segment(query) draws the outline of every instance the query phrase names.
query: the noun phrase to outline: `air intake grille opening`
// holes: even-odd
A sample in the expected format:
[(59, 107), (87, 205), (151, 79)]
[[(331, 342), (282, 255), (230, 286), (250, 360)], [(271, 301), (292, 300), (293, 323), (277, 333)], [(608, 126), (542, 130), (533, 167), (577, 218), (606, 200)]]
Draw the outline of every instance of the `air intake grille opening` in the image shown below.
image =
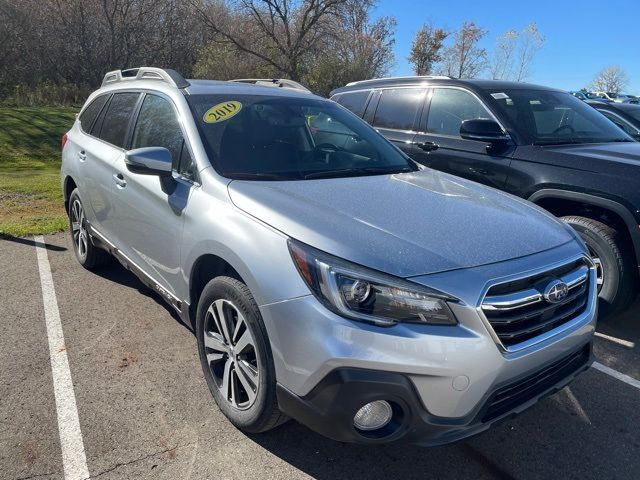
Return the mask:
[(489, 422), (513, 410), (524, 403), (544, 393), (559, 382), (583, 368), (588, 364), (591, 354), (591, 345), (585, 345), (584, 347), (535, 373), (525, 378), (497, 390), (490, 398), (485, 408), (480, 415), (482, 422)]
[[(588, 302), (589, 288), (589, 267), (583, 259), (555, 269), (529, 277), (491, 287), (482, 303), (482, 310), (502, 344), (507, 348), (512, 347), (550, 331), (570, 321), (584, 312)], [(550, 295), (550, 288), (555, 284), (560, 285), (561, 295)]]

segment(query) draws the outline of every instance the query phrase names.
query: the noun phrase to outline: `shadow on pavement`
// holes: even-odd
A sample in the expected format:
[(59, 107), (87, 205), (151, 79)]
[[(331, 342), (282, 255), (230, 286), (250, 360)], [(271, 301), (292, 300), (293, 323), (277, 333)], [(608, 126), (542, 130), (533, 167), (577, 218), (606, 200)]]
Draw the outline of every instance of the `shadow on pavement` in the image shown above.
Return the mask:
[(147, 297), (152, 299), (158, 304), (162, 306), (171, 316), (175, 320), (181, 325), (190, 330), (189, 326), (185, 325), (176, 311), (169, 305), (151, 289), (144, 284), (130, 271), (123, 266), (114, 258), (110, 264), (91, 272), (107, 280), (136, 290)]
[[(2, 240), (20, 244), (36, 247), (35, 241), (31, 238), (16, 237), (1, 233), (0, 234), (0, 240)], [(66, 251), (67, 248), (49, 244), (45, 242), (45, 246), (47, 250), (58, 252)]]

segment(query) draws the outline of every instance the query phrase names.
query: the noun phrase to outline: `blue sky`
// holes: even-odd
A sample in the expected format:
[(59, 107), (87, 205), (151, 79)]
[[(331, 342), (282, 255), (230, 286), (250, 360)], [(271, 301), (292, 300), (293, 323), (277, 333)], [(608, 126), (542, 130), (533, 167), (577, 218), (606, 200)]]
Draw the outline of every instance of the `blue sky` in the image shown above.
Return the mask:
[(533, 21), (547, 40), (535, 60), (529, 82), (570, 90), (576, 90), (589, 85), (597, 72), (608, 65), (619, 65), (627, 74), (629, 81), (626, 92), (640, 95), (640, 0), (597, 2), (593, 0), (576, 1), (550, 0), (525, 1), (519, 0), (476, 1), (440, 0), (410, 1), (405, 0), (380, 0), (374, 15), (391, 15), (397, 19), (396, 42), (396, 63), (392, 75), (412, 75), (411, 67), (406, 60), (414, 34), (426, 20), (450, 30), (458, 28), (465, 20), (474, 21), (489, 32), (481, 44), (490, 52), (493, 48), (496, 38), (511, 28), (520, 30)]

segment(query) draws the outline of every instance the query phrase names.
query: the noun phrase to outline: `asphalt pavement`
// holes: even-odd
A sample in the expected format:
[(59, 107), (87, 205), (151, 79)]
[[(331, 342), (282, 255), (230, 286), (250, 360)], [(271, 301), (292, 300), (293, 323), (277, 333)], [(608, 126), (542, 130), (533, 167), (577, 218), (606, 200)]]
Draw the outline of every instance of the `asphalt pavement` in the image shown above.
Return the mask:
[[(640, 479), (640, 311), (640, 302), (624, 314), (600, 322), (594, 348), (598, 363), (608, 368), (588, 370), (567, 388), (523, 413), (466, 442), (431, 449), (402, 445), (372, 447), (338, 443), (324, 438), (292, 421), (268, 433), (248, 436), (234, 428), (220, 413), (208, 391), (199, 364), (195, 338), (164, 303), (118, 263), (93, 273), (84, 269), (76, 262), (67, 233), (44, 237), (65, 344), (57, 351), (68, 359), (87, 470), (92, 479), (290, 479), (305, 478), (332, 479), (487, 478)], [(0, 479), (65, 479), (61, 440), (48, 338), (48, 323), (34, 239), (2, 238), (0, 246)]]

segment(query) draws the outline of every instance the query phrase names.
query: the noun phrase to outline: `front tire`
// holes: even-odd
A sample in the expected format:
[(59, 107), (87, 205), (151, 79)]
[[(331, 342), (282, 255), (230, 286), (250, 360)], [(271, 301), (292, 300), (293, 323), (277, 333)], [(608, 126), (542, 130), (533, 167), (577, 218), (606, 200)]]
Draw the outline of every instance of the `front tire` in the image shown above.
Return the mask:
[(283, 422), (286, 418), (278, 409), (275, 390), (276, 380), (271, 350), (266, 331), (257, 305), (251, 293), (245, 284), (236, 279), (228, 277), (218, 277), (211, 280), (204, 288), (198, 303), (196, 323), (196, 334), (201, 365), (210, 391), (222, 413), (238, 428), (249, 433), (257, 433), (269, 430)]
[(85, 211), (77, 188), (72, 191), (69, 200), (69, 209), (68, 213), (73, 249), (78, 262), (86, 269), (93, 269), (108, 264), (112, 258), (109, 253), (93, 245), (88, 233)]
[(570, 224), (581, 236), (585, 242), (594, 261), (596, 263), (600, 312), (604, 316), (612, 315), (626, 308), (634, 300), (636, 293), (636, 275), (634, 261), (630, 246), (623, 235), (612, 227), (593, 219), (579, 216), (568, 216), (561, 219)]

